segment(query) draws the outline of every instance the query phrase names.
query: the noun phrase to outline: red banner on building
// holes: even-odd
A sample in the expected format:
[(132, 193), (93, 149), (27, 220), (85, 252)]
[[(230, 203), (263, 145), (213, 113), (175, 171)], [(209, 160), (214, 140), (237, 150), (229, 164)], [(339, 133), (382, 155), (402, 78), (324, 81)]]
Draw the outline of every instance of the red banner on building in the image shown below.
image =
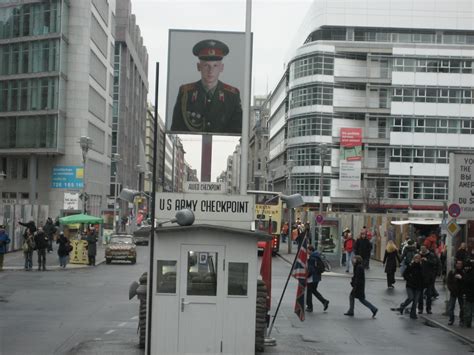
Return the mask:
[(362, 144), (362, 129), (360, 128), (341, 128), (340, 135), (340, 143), (342, 147), (352, 147), (361, 146)]

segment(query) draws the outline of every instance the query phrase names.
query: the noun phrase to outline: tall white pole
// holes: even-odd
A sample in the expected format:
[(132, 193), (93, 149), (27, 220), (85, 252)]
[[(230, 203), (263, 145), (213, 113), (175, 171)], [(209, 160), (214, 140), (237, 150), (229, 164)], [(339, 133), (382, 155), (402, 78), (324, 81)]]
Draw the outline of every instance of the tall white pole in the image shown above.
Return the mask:
[(249, 119), (250, 109), (251, 87), (251, 16), (252, 0), (246, 0), (246, 15), (245, 38), (245, 57), (244, 82), (242, 106), (243, 112), (242, 121), (241, 154), (240, 179), (240, 195), (247, 195), (248, 173), (248, 158), (249, 136)]

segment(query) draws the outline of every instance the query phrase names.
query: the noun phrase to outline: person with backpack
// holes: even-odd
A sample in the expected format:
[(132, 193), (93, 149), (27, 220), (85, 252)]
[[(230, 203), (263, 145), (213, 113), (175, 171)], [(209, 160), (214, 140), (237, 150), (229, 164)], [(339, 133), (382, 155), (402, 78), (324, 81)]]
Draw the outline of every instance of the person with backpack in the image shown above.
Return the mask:
[(11, 243), (10, 242), (10, 239), (5, 229), (5, 225), (0, 225), (0, 271), (3, 271), (4, 255), (7, 251), (7, 244)]
[(401, 257), (400, 270), (402, 276), (404, 272), (407, 267), (411, 262), (415, 254), (417, 254), (417, 251), (415, 243), (412, 239), (409, 239), (406, 244), (406, 245), (403, 249)]
[(59, 258), (60, 267), (65, 268), (67, 264), (69, 254), (72, 250), (72, 247), (69, 241), (65, 236), (63, 232), (61, 232), (58, 239), (57, 238), (56, 244), (59, 244), (58, 251), (57, 251)]
[(351, 231), (348, 231), (347, 236), (347, 238), (344, 243), (344, 248), (346, 255), (346, 273), (349, 273), (351, 268), (352, 268), (352, 261), (354, 254), (354, 242)]
[(38, 259), (38, 271), (42, 271), (40, 270), (46, 271), (46, 252), (48, 245), (48, 238), (41, 227), (39, 227), (34, 236), (35, 247), (37, 251)]
[(395, 278), (395, 274), (397, 266), (397, 261), (399, 265), (400, 261), (401, 262), (399, 254), (398, 249), (393, 241), (389, 240), (386, 248), (383, 260), (383, 265), (385, 265), (385, 272), (387, 275), (387, 288), (394, 288)]
[(323, 305), (323, 310), (326, 311), (329, 304), (329, 300), (325, 299), (320, 293), (317, 289), (319, 283), (322, 279), (322, 274), (325, 270), (324, 264), (318, 251), (316, 251), (313, 245), (308, 245), (308, 250), (309, 256), (307, 266), (308, 270), (307, 283), (306, 306), (307, 304), (306, 312), (313, 312), (313, 307), (312, 298), (313, 294)]
[(28, 228), (27, 230), (26, 228), (26, 235), (24, 238), (23, 247), (23, 251), (25, 260), (25, 264), (24, 267), (25, 271), (30, 271), (32, 270), (33, 262), (33, 252), (35, 248), (34, 236), (33, 235)]

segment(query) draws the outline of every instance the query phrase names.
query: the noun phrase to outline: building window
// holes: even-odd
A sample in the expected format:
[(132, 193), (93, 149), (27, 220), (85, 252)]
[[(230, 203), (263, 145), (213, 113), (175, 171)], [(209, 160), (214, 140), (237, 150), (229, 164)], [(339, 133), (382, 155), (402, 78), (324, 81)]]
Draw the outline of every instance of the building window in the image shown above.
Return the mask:
[(297, 117), (288, 121), (288, 138), (304, 136), (318, 135), (319, 136), (332, 136), (332, 124), (333, 116), (326, 114), (320, 114), (316, 113), (309, 116), (303, 116)]
[(316, 105), (327, 105), (331, 106), (333, 101), (333, 87), (322, 86), (318, 85), (319, 86), (312, 86), (303, 88), (299, 88), (294, 90), (290, 92), (290, 109), (307, 106)]
[(24, 179), (28, 179), (28, 168), (29, 162), (28, 158), (23, 158), (21, 161), (21, 178)]
[(395, 199), (406, 199), (408, 198), (409, 186), (409, 182), (406, 180), (390, 180), (388, 184), (388, 198)]
[(314, 75), (333, 75), (334, 71), (334, 55), (326, 53), (318, 53), (318, 54), (307, 57), (300, 59), (295, 60), (291, 65), (290, 70), (290, 80), (298, 79), (299, 78)]

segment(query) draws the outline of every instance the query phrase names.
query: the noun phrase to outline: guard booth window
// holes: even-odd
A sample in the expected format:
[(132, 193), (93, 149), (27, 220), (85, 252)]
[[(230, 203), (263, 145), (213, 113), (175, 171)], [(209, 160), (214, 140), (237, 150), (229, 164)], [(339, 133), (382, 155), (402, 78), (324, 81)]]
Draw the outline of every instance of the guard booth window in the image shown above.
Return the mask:
[(218, 255), (216, 252), (196, 251), (189, 251), (188, 254), (187, 288), (187, 296), (216, 296), (217, 288), (217, 275)]
[(228, 267), (228, 296), (247, 296), (248, 288), (248, 263), (229, 262)]
[(157, 260), (157, 288), (156, 293), (169, 293), (176, 294), (176, 275), (177, 261), (173, 260)]

